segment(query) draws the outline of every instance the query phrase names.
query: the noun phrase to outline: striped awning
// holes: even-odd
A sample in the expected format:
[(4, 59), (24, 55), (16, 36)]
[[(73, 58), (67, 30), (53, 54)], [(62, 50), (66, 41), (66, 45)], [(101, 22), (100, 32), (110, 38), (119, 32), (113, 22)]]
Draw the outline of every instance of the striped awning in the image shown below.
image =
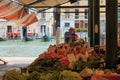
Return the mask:
[(20, 5), (13, 1), (9, 0), (0, 0), (0, 19), (5, 19), (3, 20), (11, 21), (16, 23), (16, 25), (23, 26), (27, 26), (37, 21), (38, 21), (36, 16), (35, 13), (28, 13), (25, 8), (25, 7)]
[(61, 5), (69, 2), (73, 0), (0, 0), (0, 19), (4, 19), (15, 22), (16, 24), (20, 26), (20, 25), (23, 26), (27, 26), (33, 23), (34, 22), (38, 21), (36, 15), (35, 17), (35, 13), (30, 13), (32, 14), (27, 13), (26, 8), (30, 8), (40, 12), (40, 11), (44, 11), (45, 10), (53, 7), (57, 7)]
[(43, 11), (52, 7), (56, 7), (63, 4), (67, 3), (71, 0), (16, 0), (19, 2), (23, 5), (30, 8), (34, 8), (39, 11)]

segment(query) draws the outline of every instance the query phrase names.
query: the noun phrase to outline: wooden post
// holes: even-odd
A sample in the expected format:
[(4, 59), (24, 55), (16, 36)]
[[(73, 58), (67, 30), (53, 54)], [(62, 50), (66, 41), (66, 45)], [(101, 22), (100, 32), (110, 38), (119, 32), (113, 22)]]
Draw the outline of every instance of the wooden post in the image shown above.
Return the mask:
[(116, 57), (117, 45), (117, 1), (119, 0), (106, 0), (106, 67), (108, 68), (112, 68), (116, 67), (116, 60), (115, 60), (117, 56)]
[(57, 34), (55, 33), (57, 29), (57, 27), (60, 27), (60, 8), (54, 8), (54, 21), (53, 34), (54, 36)]
[(99, 24), (100, 26), (99, 22), (100, 24), (100, 10), (99, 12), (100, 8), (99, 10), (100, 6), (99, 8), (100, 2), (100, 0), (93, 0), (93, 6), (94, 4), (93, 9), (93, 15), (94, 29), (94, 47), (96, 45), (100, 45), (100, 29)]
[(88, 10), (88, 34), (90, 45), (90, 47), (93, 47), (93, 42), (94, 44), (93, 37), (94, 37), (93, 32), (93, 0), (88, 0), (89, 9)]

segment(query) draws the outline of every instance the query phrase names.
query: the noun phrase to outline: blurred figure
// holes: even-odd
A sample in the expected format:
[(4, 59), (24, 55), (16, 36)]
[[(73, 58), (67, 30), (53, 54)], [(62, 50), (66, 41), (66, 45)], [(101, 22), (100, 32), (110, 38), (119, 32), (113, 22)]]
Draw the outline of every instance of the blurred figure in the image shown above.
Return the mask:
[(47, 36), (46, 33), (43, 37), (44, 41), (47, 41)]
[(69, 38), (73, 41), (77, 41), (78, 40), (78, 36), (75, 32), (75, 29), (72, 29), (71, 34), (71, 38)]
[(105, 44), (105, 33), (104, 31), (101, 35), (101, 44)]
[(65, 32), (64, 37), (64, 42), (66, 43), (70, 42), (71, 38), (71, 33), (73, 29), (72, 27), (68, 30), (70, 31)]
[(42, 37), (42, 41), (49, 41), (53, 38), (49, 35), (46, 35), (46, 34)]
[(64, 37), (65, 38), (64, 42), (69, 43), (67, 42), (73, 41), (77, 41), (78, 40), (78, 36), (75, 32), (75, 29), (71, 27), (69, 30), (70, 31), (65, 32)]

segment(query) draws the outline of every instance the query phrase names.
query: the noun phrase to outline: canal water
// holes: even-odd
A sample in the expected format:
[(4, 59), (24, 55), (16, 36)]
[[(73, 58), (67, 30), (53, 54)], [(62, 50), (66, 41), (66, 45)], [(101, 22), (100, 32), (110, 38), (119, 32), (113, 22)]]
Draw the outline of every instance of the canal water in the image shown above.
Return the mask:
[[(38, 54), (44, 53), (42, 52), (46, 51), (49, 46), (50, 45), (54, 45), (56, 43), (55, 39), (50, 40), (52, 41), (47, 42), (43, 42), (39, 39), (32, 41), (24, 42), (20, 40), (9, 40), (0, 42), (0, 57), (36, 57), (40, 55)], [(63, 42), (62, 40), (61, 43)]]

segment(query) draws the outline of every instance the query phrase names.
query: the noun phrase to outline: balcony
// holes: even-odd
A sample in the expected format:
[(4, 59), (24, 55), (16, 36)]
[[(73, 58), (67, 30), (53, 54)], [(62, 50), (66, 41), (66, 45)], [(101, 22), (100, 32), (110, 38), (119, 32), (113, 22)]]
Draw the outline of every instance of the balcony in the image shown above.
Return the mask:
[(88, 20), (88, 16), (86, 15), (87, 16), (81, 15), (75, 15), (77, 16), (73, 15), (65, 16), (67, 15), (61, 15), (61, 20), (70, 20), (70, 19), (74, 20), (72, 19), (77, 20)]

